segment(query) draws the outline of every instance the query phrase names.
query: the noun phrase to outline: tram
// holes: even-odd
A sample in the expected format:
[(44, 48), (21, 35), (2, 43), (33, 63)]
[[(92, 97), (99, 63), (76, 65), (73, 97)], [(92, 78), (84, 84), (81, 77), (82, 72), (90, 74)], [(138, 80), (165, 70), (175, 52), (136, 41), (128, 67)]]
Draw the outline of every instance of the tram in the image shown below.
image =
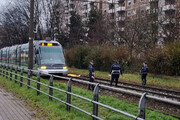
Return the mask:
[[(64, 55), (62, 46), (59, 42), (50, 40), (37, 40), (33, 42), (33, 50), (34, 48), (33, 57), (34, 55), (33, 64), (33, 69), (38, 70), (42, 73), (47, 74), (59, 74), (66, 75), (68, 74), (68, 70), (66, 65)], [(0, 61), (1, 63), (10, 64), (14, 65), (27, 67), (28, 65), (28, 57), (29, 47), (29, 43), (24, 44), (18, 45), (17, 45), (0, 49)]]

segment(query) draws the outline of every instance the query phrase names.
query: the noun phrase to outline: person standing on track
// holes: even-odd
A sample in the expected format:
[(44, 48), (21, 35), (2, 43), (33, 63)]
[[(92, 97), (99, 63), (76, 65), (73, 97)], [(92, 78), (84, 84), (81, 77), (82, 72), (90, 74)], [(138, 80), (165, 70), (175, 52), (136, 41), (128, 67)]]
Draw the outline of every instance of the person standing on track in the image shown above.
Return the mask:
[(146, 85), (146, 78), (148, 70), (147, 63), (148, 62), (143, 62), (143, 66), (140, 72), (141, 74), (142, 85)]
[(117, 87), (118, 82), (120, 73), (122, 76), (122, 69), (120, 65), (118, 60), (116, 60), (112, 65), (110, 69), (111, 79), (110, 84), (111, 86), (115, 78), (115, 86)]
[[(94, 76), (94, 69), (93, 64), (94, 66), (94, 62), (95, 61), (91, 60), (88, 68), (89, 68), (89, 82), (94, 82), (95, 77)], [(89, 90), (93, 90), (94, 88), (94, 86), (90, 84), (89, 83), (88, 88)]]

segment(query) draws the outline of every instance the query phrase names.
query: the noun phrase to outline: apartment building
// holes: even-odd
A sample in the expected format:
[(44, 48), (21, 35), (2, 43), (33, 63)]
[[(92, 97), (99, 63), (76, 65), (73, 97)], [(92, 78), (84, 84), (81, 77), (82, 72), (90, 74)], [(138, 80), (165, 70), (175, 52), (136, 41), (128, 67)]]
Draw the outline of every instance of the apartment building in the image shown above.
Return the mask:
[[(172, 19), (169, 18), (173, 18), (176, 14), (176, 10), (177, 6), (180, 6), (180, 0), (68, 0), (67, 3), (65, 12), (66, 16), (66, 24), (69, 24), (70, 22), (70, 12), (72, 11), (76, 11), (81, 17), (82, 15), (82, 20), (83, 22), (87, 22), (88, 20), (88, 16), (91, 10), (94, 9), (99, 9), (104, 14), (108, 14), (112, 20), (116, 21), (120, 31), (124, 31), (124, 25), (126, 18), (135, 19), (141, 15), (146, 14), (152, 14), (153, 12), (153, 21), (163, 21), (163, 24), (167, 26)], [(163, 31), (159, 26), (158, 30), (159, 29), (161, 35), (163, 32)]]

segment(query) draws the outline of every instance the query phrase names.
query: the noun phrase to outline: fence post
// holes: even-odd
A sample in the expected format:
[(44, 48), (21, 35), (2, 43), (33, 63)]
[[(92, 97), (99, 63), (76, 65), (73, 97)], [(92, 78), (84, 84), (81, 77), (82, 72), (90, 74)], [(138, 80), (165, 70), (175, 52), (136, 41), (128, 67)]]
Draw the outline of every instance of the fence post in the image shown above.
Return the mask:
[[(67, 85), (68, 88), (67, 89), (68, 92), (71, 92), (72, 80), (72, 78), (70, 78)], [(68, 94), (67, 92), (67, 103), (71, 104), (71, 94)], [(70, 111), (71, 108), (68, 104), (67, 107), (67, 111)]]
[(146, 94), (148, 93), (144, 93), (141, 97), (140, 99), (138, 109), (139, 107), (138, 113), (138, 117), (143, 118), (141, 119), (145, 119), (145, 110), (146, 98)]
[(0, 74), (2, 74), (2, 64), (0, 64)]
[(17, 73), (18, 67), (16, 67), (15, 70), (15, 84), (17, 81)]
[(1, 63), (0, 69), (0, 73), (2, 76), (2, 71), (3, 67)]
[(8, 65), (6, 65), (6, 79), (8, 79)]
[(30, 82), (31, 74), (31, 70), (28, 70), (28, 74), (27, 83), (27, 87), (29, 90), (30, 86)]
[(12, 65), (10, 68), (10, 80), (12, 80)]
[[(94, 91), (93, 92), (93, 100), (97, 102), (98, 102), (98, 97), (99, 89), (99, 85), (98, 83), (95, 87)], [(93, 115), (98, 116), (98, 105), (95, 103), (93, 103)], [(97, 119), (93, 117), (93, 120), (97, 120)]]
[(52, 101), (52, 97), (50, 96), (53, 96), (53, 88), (50, 87), (53, 87), (53, 78), (54, 78), (52, 74), (49, 80), (49, 87), (50, 85), (49, 90), (49, 100)]
[(37, 96), (40, 95), (40, 82), (39, 84), (40, 80), (40, 72), (38, 72), (37, 79)]
[(5, 70), (4, 72), (5, 65), (3, 65), (3, 78), (5, 76), (4, 74)]
[(23, 75), (24, 69), (22, 67), (21, 72), (20, 76), (21, 74), (20, 79), (20, 87), (22, 87), (23, 83)]

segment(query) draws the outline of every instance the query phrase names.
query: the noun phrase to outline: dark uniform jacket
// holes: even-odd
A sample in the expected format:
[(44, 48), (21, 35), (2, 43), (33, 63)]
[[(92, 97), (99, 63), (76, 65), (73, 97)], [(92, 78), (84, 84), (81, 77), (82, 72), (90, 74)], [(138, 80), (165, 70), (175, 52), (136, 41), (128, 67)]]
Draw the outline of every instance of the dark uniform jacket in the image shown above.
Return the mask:
[(142, 74), (147, 75), (148, 69), (147, 65), (146, 67), (145, 65), (143, 68), (142, 66), (141, 73)]
[(89, 66), (89, 77), (95, 76), (94, 75), (94, 69), (92, 65), (90, 63)]
[(112, 64), (110, 71), (110, 74), (121, 74), (122, 76), (122, 69), (119, 63), (115, 62), (116, 63)]

